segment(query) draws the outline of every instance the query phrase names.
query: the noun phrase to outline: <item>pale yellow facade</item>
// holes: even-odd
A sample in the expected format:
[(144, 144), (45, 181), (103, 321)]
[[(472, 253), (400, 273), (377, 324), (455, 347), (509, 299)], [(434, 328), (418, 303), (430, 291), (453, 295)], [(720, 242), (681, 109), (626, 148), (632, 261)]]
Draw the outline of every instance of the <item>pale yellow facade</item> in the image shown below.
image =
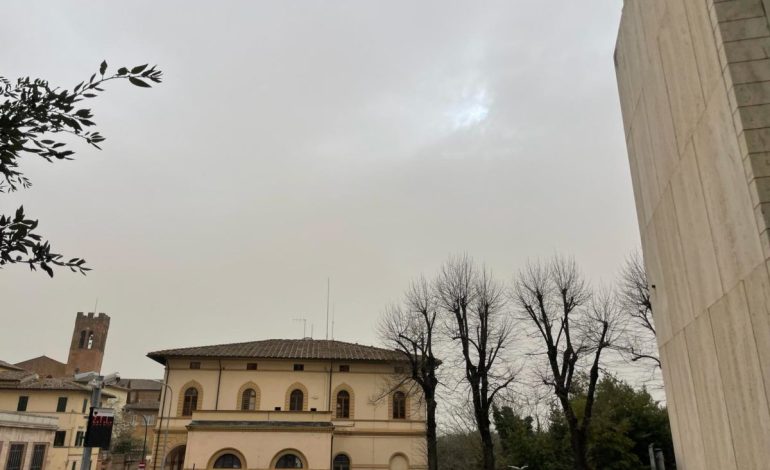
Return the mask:
[(762, 470), (770, 467), (770, 277), (767, 266), (770, 259), (770, 29), (765, 1), (759, 0), (625, 0), (615, 56), (627, 147), (645, 261), (650, 284), (668, 407), (679, 470)]
[[(16, 410), (20, 396), (28, 396), (26, 412), (39, 416), (57, 419), (56, 431), (65, 432), (63, 445), (52, 444), (48, 451), (48, 469), (55, 470), (72, 470), (75, 463), (75, 470), (79, 470), (84, 447), (76, 445), (78, 432), (85, 433), (87, 424), (90, 396), (90, 392), (84, 391), (9, 389), (0, 388), (0, 410)], [(66, 412), (57, 412), (57, 405), (60, 397), (67, 397)]]
[[(0, 411), (0, 468), (6, 468), (12, 463), (20, 463), (21, 469), (45, 470), (55, 468), (51, 465), (50, 452), (58, 423), (56, 418), (41, 416), (28, 413)], [(15, 445), (17, 448), (15, 453), (12, 449)]]
[[(409, 391), (407, 386), (398, 386), (397, 365), (388, 362), (293, 359), (211, 359), (185, 358), (168, 358), (166, 375), (172, 394), (165, 391), (161, 399), (162, 412), (156, 430), (153, 455), (164, 455), (163, 446), (167, 440), (165, 455), (173, 455), (174, 449), (184, 447), (183, 469), (210, 469), (222, 453), (237, 455), (244, 469), (265, 470), (276, 468), (276, 460), (286, 453), (292, 453), (302, 460), (302, 469), (329, 470), (335, 457), (344, 453), (353, 469), (425, 469), (425, 415), (417, 393), (407, 393), (404, 419), (393, 419), (393, 390)], [(197, 409), (189, 416), (183, 416), (185, 391), (191, 388), (197, 391)], [(337, 394), (344, 390), (350, 398), (348, 418), (337, 417)], [(242, 410), (243, 394), (247, 388), (256, 391), (255, 410)], [(289, 411), (292, 390), (302, 390), (303, 396), (302, 411)], [(149, 468), (161, 468), (162, 461), (154, 459)], [(257, 370), (248, 370), (248, 364), (256, 364)], [(295, 364), (300, 364), (305, 370), (295, 371)], [(165, 436), (168, 424), (168, 441)]]

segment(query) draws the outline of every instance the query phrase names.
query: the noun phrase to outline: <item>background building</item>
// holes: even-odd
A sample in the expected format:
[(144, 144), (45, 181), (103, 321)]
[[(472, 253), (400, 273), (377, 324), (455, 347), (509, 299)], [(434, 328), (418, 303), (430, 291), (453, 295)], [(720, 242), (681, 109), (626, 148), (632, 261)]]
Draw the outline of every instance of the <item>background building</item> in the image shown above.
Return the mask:
[(25, 370), (36, 372), (42, 377), (71, 377), (78, 372), (100, 372), (106, 346), (107, 337), (109, 329), (110, 317), (103, 312), (96, 315), (92, 312), (87, 313), (77, 312), (67, 363), (63, 363), (47, 356), (41, 356), (20, 362), (15, 365)]
[(679, 469), (767, 469), (770, 458), (770, 285), (767, 262), (770, 255), (770, 29), (763, 0), (625, 0), (615, 58), (630, 165), (646, 267), (650, 283), (668, 405)]
[(161, 417), (158, 421), (152, 468), (162, 468), (165, 456), (166, 469), (246, 468), (255, 469), (291, 468), (349, 470), (353, 468), (362, 470), (385, 469), (400, 470), (425, 468), (425, 416), (419, 397), (403, 379), (403, 358), (395, 351), (336, 341), (304, 339), (300, 340), (275, 340), (167, 350), (150, 353), (149, 357), (166, 366), (166, 382), (170, 387), (161, 398)]

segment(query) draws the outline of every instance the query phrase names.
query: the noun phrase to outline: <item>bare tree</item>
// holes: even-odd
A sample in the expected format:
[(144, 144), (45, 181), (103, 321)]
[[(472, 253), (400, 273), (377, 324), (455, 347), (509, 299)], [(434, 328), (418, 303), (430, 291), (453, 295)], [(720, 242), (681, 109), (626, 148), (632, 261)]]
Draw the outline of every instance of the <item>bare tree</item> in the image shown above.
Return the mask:
[[(548, 262), (530, 262), (515, 280), (512, 296), (520, 311), (522, 320), (529, 324), (537, 345), (537, 353), (546, 358), (546, 367), (537, 370), (540, 381), (551, 389), (558, 401), (568, 426), (575, 470), (586, 470), (590, 468), (587, 457), (587, 448), (596, 389), (599, 376), (602, 353), (615, 343), (619, 310), (615, 296), (609, 291), (593, 294), (580, 273), (574, 260), (556, 256)], [(581, 410), (576, 409), (582, 401), (571, 402), (571, 395), (576, 391), (578, 375), (587, 375), (586, 397)]]
[(434, 347), (437, 335), (436, 326), (438, 311), (435, 297), (428, 283), (423, 277), (412, 283), (406, 294), (403, 304), (390, 307), (380, 320), (379, 333), (382, 340), (390, 347), (402, 353), (408, 364), (407, 376), (420, 387), (426, 407), (426, 439), (428, 470), (438, 470), (436, 410), (437, 406), (436, 391), (438, 385), (437, 372), (440, 362), (434, 355)]
[(653, 364), (655, 368), (659, 369), (661, 365), (656, 342), (656, 331), (654, 322), (650, 288), (643, 260), (639, 252), (635, 251), (627, 259), (621, 271), (620, 276), (618, 294), (618, 301), (627, 320), (627, 328), (618, 349), (633, 362), (642, 361)]
[(503, 362), (502, 353), (510, 339), (511, 333), (510, 318), (505, 310), (507, 302), (503, 288), (486, 269), (478, 269), (468, 255), (450, 259), (444, 264), (435, 283), (435, 288), (438, 305), (448, 317), (448, 329), (450, 338), (461, 346), (462, 358), (465, 374), (464, 378), (470, 390), (475, 418), (482, 444), (482, 469), (495, 470), (495, 459), (490, 414), (497, 394), (509, 386), (516, 375)]

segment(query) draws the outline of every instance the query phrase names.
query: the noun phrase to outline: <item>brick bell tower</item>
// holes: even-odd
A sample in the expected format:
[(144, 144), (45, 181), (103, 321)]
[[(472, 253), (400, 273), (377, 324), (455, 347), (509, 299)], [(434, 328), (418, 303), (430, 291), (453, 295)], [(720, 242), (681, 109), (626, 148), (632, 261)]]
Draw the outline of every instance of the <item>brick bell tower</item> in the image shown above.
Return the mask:
[(76, 318), (66, 369), (66, 375), (70, 376), (80, 372), (100, 372), (104, 355), (109, 327), (110, 317), (104, 313), (99, 313), (96, 317), (94, 312), (90, 312), (86, 315), (82, 312), (78, 312)]

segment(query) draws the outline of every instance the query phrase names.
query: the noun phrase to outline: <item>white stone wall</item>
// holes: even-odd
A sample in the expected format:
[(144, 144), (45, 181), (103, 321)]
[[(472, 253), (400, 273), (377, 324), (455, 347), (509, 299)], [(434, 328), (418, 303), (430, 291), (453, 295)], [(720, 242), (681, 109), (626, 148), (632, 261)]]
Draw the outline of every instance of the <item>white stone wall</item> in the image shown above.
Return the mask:
[(629, 159), (645, 260), (651, 284), (663, 371), (679, 469), (770, 469), (770, 283), (767, 262), (770, 257), (770, 39), (770, 30), (763, 0), (625, 0), (615, 57)]

